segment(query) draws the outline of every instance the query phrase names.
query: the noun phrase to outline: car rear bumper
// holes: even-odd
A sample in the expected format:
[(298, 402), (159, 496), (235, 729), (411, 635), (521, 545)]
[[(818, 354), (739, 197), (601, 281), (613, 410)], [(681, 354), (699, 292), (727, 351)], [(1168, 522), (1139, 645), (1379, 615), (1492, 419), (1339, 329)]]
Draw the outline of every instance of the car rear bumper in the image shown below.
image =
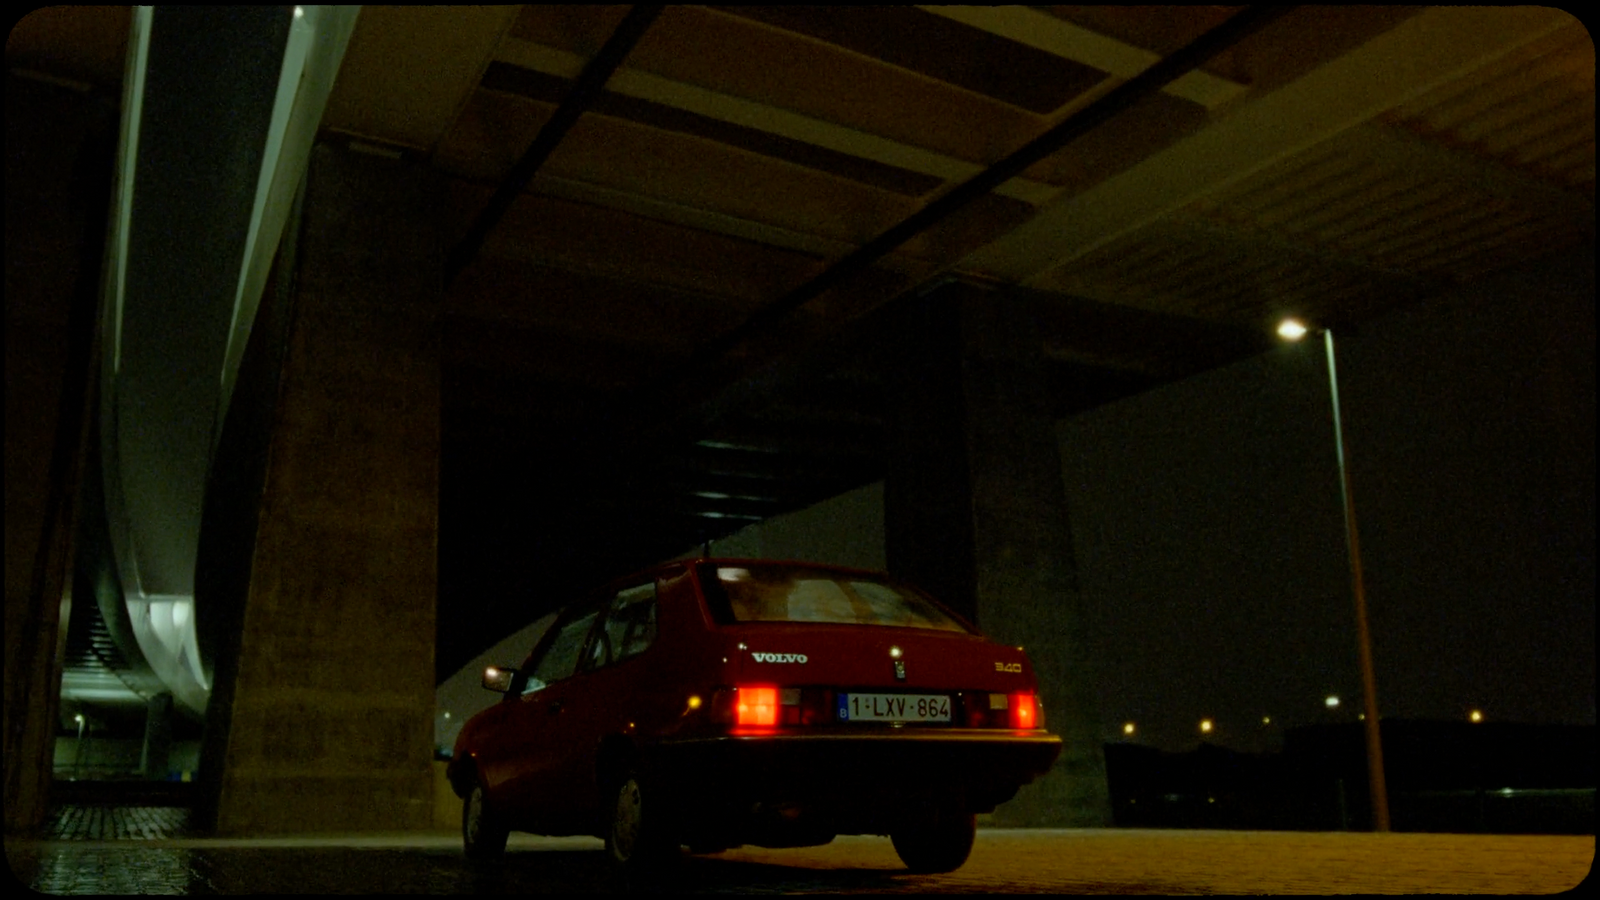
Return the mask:
[(666, 741), (655, 746), (651, 766), (673, 793), (676, 805), (690, 817), (753, 810), (804, 811), (819, 814), (841, 832), (870, 831), (933, 805), (985, 813), (1014, 795), (1017, 789), (1046, 773), (1062, 750), (1061, 738), (1045, 732), (966, 729), (887, 729), (868, 731), (848, 726), (792, 731), (749, 732)]

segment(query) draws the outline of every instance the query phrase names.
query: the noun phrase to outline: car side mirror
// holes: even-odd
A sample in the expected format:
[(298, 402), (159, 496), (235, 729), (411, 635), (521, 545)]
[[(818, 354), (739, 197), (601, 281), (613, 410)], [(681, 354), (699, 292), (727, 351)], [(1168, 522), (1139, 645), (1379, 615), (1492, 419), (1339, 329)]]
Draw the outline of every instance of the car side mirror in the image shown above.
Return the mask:
[(484, 670), (481, 683), (483, 688), (499, 693), (506, 693), (510, 689), (512, 681), (518, 671), (514, 668), (499, 666), (489, 666)]

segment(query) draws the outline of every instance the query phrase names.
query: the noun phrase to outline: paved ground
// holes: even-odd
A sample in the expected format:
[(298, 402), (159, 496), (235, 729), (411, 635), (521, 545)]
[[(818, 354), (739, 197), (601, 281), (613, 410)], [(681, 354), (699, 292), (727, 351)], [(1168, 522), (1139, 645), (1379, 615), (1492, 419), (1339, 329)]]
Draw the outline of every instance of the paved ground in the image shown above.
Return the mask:
[(160, 840), (187, 836), (190, 809), (183, 807), (161, 806), (134, 806), (58, 805), (52, 809), (43, 831), (48, 840)]
[[(739, 849), (715, 856), (687, 858), (662, 889), (706, 893), (837, 893), (1011, 892), (1026, 893), (1554, 893), (1572, 889), (1589, 876), (1594, 861), (1595, 837), (1128, 830), (983, 830), (968, 865), (950, 875), (920, 876), (905, 873), (886, 838), (844, 837), (825, 847), (788, 850)], [(464, 860), (453, 835), (395, 835), (232, 840), (149, 837), (117, 840), (53, 840), (5, 843), (8, 864), (21, 884), (49, 894), (175, 893), (589, 893), (614, 890), (595, 839), (551, 839), (514, 835), (505, 860), (479, 865)]]

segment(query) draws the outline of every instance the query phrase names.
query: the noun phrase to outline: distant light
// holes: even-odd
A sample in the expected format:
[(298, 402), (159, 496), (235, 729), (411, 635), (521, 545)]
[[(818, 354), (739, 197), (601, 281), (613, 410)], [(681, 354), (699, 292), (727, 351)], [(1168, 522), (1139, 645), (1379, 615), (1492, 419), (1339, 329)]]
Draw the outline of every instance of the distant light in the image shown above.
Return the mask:
[(1337, 708), (1340, 704), (1340, 698), (1335, 695), (1331, 695), (1325, 698), (1325, 706), (1330, 709)]
[(746, 443), (740, 443), (712, 440), (701, 440), (696, 442), (696, 446), (712, 449), (723, 449), (736, 450), (759, 453), (774, 454), (784, 452), (777, 448)]
[(447, 719), (451, 718), (451, 715), (449, 711), (445, 711), (443, 714), (443, 719)]
[(1131, 735), (1135, 733), (1135, 724), (1131, 722), (1123, 724), (1123, 734), (1127, 735)]
[(702, 698), (698, 695), (690, 695), (687, 700), (687, 705), (690, 710), (698, 709), (702, 704)]
[(304, 16), (303, 8), (299, 6), (295, 6), (293, 11), (294, 17), (298, 19)]
[(84, 716), (81, 714), (76, 714), (74, 717), (74, 722), (80, 725), (84, 723)]
[(1507, 787), (1501, 789), (1499, 793), (1503, 796), (1510, 796), (1514, 794), (1514, 789)]
[(1469, 719), (1471, 722), (1478, 723), (1483, 721), (1483, 715), (1480, 710), (1473, 709), (1469, 715)]
[(1271, 721), (1270, 717), (1262, 717), (1262, 725), (1270, 725)]
[(1199, 725), (1200, 731), (1203, 733), (1210, 733), (1213, 729), (1213, 722), (1209, 719), (1202, 719)]
[(891, 646), (889, 649), (889, 654), (891, 658), (898, 659), (902, 657), (902, 650), (897, 646)]
[(1306, 325), (1294, 318), (1284, 320), (1278, 327), (1277, 332), (1280, 337), (1290, 341), (1297, 341), (1305, 336), (1309, 330)]

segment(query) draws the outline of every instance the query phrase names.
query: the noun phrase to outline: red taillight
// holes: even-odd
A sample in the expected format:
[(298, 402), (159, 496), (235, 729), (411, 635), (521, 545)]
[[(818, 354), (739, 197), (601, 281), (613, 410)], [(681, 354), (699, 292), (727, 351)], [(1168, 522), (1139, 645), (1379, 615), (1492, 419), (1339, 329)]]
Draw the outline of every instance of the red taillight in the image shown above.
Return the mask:
[(1021, 729), (1030, 729), (1038, 727), (1038, 712), (1035, 695), (1030, 692), (1018, 692), (1010, 694), (1008, 704), (1010, 712), (1011, 727)]
[(777, 724), (779, 701), (779, 689), (774, 686), (739, 686), (736, 691), (734, 723), (740, 726), (772, 726)]

